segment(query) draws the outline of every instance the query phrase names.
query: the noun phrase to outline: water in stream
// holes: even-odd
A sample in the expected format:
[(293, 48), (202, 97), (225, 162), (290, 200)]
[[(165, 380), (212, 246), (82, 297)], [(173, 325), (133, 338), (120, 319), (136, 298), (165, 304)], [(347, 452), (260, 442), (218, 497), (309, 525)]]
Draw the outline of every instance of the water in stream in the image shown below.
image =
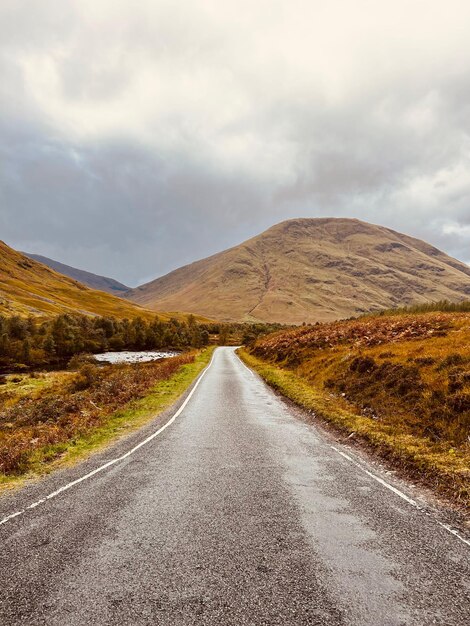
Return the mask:
[(123, 351), (119, 352), (107, 352), (93, 355), (95, 359), (100, 362), (113, 364), (126, 363), (139, 363), (159, 360), (165, 358), (174, 357), (178, 355), (178, 352), (166, 351)]

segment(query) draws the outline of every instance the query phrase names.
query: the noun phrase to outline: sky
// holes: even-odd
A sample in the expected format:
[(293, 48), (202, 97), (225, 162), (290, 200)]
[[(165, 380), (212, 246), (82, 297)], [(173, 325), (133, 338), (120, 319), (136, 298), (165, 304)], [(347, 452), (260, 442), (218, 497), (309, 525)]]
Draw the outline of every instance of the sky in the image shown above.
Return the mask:
[(384, 225), (425, 240), (465, 262), (470, 263), (470, 9), (469, 0), (235, 0), (171, 0), (2, 0), (0, 7), (0, 238), (17, 249), (44, 255), (92, 272), (111, 276), (133, 286), (238, 243), (283, 220), (295, 217), (346, 216)]

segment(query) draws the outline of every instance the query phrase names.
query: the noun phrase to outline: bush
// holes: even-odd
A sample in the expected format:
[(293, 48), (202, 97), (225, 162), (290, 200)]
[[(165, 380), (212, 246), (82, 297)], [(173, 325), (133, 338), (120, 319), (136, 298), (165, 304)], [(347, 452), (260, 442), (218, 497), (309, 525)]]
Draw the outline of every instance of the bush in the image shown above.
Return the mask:
[(362, 374), (367, 372), (371, 372), (376, 369), (377, 365), (373, 358), (369, 357), (357, 357), (350, 363), (350, 370), (359, 374)]
[(462, 365), (466, 360), (461, 354), (457, 353), (452, 353), (443, 359), (439, 365), (438, 369), (442, 370), (450, 367), (458, 365)]
[(448, 403), (452, 410), (459, 414), (464, 413), (470, 411), (470, 393), (456, 393), (448, 398)]
[(89, 388), (95, 385), (99, 380), (99, 371), (98, 367), (90, 363), (86, 363), (82, 365), (76, 377), (72, 383), (72, 391), (81, 391)]
[(96, 364), (97, 362), (95, 358), (92, 354), (86, 353), (82, 353), (73, 356), (68, 362), (67, 369), (74, 371), (80, 370), (82, 366), (86, 364)]
[(436, 363), (436, 359), (432, 357), (418, 357), (414, 359), (414, 361), (417, 365), (425, 367), (426, 366), (430, 366), (435, 364)]

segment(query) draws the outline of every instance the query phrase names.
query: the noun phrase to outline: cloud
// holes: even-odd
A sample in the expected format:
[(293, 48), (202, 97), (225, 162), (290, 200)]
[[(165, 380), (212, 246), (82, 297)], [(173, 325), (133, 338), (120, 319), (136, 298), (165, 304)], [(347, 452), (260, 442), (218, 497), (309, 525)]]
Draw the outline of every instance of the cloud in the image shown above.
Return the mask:
[(470, 97), (470, 45), (465, 26), (470, 17), (468, 2), (358, 0), (352, 4), (338, 0), (212, 1), (176, 3), (150, 0), (124, 1), (5, 0), (0, 8), (0, 223), (3, 238), (10, 244), (134, 284), (238, 242), (277, 221), (295, 216), (349, 215), (385, 225), (425, 239), (468, 262), (470, 258)]

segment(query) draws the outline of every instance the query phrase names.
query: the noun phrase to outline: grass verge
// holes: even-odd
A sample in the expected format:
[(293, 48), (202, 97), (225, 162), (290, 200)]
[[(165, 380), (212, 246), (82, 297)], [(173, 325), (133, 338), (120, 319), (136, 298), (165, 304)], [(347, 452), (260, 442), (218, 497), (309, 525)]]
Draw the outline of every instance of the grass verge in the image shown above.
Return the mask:
[(19, 471), (11, 474), (0, 473), (0, 491), (18, 486), (24, 480), (46, 474), (59, 467), (70, 465), (87, 457), (92, 453), (101, 449), (113, 442), (118, 438), (138, 429), (159, 415), (176, 401), (210, 362), (214, 348), (212, 347), (198, 352), (193, 361), (182, 366), (169, 377), (158, 382), (146, 392), (144, 396), (131, 401), (102, 418), (96, 426), (78, 434), (67, 440), (35, 448), (29, 456), (26, 472)]
[(415, 481), (430, 487), (439, 495), (468, 510), (470, 503), (470, 475), (468, 454), (445, 445), (440, 445), (425, 437), (419, 437), (409, 432), (401, 432), (392, 424), (372, 419), (367, 416), (357, 414), (351, 405), (343, 398), (316, 387), (293, 371), (265, 361), (251, 354), (244, 349), (239, 349), (238, 354), (247, 365), (253, 369), (273, 388), (302, 408), (321, 418), (333, 426), (339, 432), (350, 437), (352, 433), (355, 440), (363, 443)]

